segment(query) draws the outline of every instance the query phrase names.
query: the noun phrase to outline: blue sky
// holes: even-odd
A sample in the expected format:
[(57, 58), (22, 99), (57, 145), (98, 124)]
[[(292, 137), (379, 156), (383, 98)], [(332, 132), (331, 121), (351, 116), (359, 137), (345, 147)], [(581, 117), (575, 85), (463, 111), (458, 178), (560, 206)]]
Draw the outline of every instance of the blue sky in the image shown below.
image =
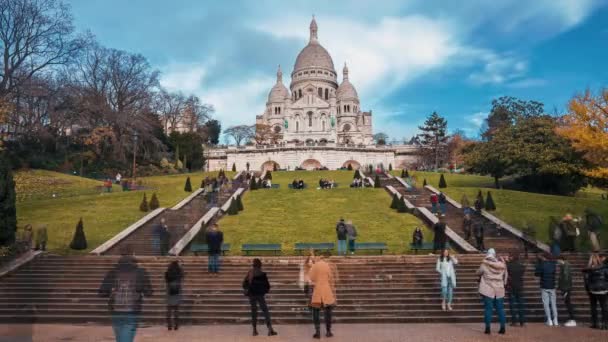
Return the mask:
[(332, 56), (339, 75), (344, 62), (348, 62), (351, 81), (357, 89), (363, 110), (373, 110), (375, 132), (382, 131), (397, 139), (412, 136), (428, 114), (435, 110), (447, 118), (450, 131), (461, 129), (472, 136), (476, 135), (491, 106), (491, 99), (506, 95), (544, 102), (548, 112), (563, 111), (571, 96), (588, 88), (596, 90), (608, 84), (608, 0), (545, 0), (523, 1), (500, 0), (442, 1), (431, 0), (335, 1), (286, 1), (106, 0), (102, 1), (70, 0), (77, 27), (91, 31), (103, 45), (145, 55), (154, 67), (162, 71), (161, 84), (171, 90), (195, 94), (216, 107), (215, 116), (225, 127), (236, 124), (253, 124), (256, 116), (263, 111), (268, 92), (274, 83), (277, 65), (281, 64), (285, 74), (284, 81), (287, 86), (296, 56), (307, 43), (311, 15), (315, 14), (319, 28), (319, 40)]

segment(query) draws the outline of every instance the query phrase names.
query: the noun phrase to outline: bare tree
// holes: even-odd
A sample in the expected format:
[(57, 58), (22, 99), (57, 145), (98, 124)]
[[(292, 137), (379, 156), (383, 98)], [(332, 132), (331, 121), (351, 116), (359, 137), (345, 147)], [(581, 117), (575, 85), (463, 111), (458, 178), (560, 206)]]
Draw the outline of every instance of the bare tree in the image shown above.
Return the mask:
[(80, 51), (87, 41), (83, 38), (75, 35), (72, 17), (68, 7), (60, 0), (0, 0), (0, 48), (2, 56), (0, 60), (0, 97), (4, 97), (12, 93), (35, 75), (52, 66), (65, 64)]
[(196, 95), (190, 95), (186, 101), (185, 106), (185, 110), (184, 117), (186, 125), (190, 132), (196, 132), (210, 119), (211, 115), (215, 110), (213, 106), (209, 104), (200, 103), (202, 102)]
[(161, 91), (157, 94), (155, 104), (165, 131), (168, 134), (177, 129), (179, 124), (183, 119), (183, 114), (186, 103), (186, 97), (181, 93), (168, 93), (165, 89), (161, 89)]
[(232, 138), (235, 142), (237, 146), (240, 146), (242, 142), (252, 139), (255, 134), (255, 126), (240, 125), (230, 127), (224, 131), (226, 135)]

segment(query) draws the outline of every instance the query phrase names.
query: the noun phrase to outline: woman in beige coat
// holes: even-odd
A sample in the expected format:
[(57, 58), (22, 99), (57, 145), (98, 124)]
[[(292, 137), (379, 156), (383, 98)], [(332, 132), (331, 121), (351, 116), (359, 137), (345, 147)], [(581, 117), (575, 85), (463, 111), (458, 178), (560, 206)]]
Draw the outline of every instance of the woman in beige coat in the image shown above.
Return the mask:
[(487, 252), (486, 256), (476, 274), (480, 276), (479, 293), (481, 294), (484, 305), (485, 334), (490, 334), (490, 327), (493, 309), (495, 308), (499, 317), (500, 327), (499, 334), (505, 334), (505, 329), (506, 321), (504, 308), (505, 286), (508, 277), (506, 264), (503, 258), (497, 259), (495, 250), (491, 247)]
[(325, 257), (319, 257), (310, 270), (309, 277), (314, 286), (311, 301), (311, 305), (313, 313), (313, 320), (315, 331), (313, 338), (320, 339), (320, 309), (324, 308), (324, 318), (326, 326), (326, 337), (332, 337), (331, 326), (332, 314), (333, 306), (336, 305), (336, 290), (335, 286), (337, 279), (337, 274), (335, 266), (326, 261)]

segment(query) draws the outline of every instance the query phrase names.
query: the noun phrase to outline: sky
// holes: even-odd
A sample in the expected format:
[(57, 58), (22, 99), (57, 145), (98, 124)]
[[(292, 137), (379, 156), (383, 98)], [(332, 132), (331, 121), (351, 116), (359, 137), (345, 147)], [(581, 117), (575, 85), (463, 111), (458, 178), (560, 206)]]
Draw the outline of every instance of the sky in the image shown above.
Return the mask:
[(277, 66), (282, 65), (286, 87), (297, 55), (308, 42), (310, 21), (314, 13), (318, 26), (319, 41), (329, 51), (339, 76), (346, 61), (349, 68), (349, 78), (358, 91), (362, 110), (372, 110), (374, 133), (383, 132), (398, 140), (413, 136), (428, 115), (435, 111), (447, 118), (449, 131), (461, 130), (471, 137), (478, 136), (481, 125), (491, 109), (491, 101), (503, 95), (544, 102), (547, 113), (564, 112), (571, 97), (588, 89), (597, 91), (608, 84), (608, 0), (462, 0), (458, 1), (416, 0), (291, 1), (109, 0), (99, 1), (69, 0), (78, 30), (90, 30), (102, 45), (144, 55), (153, 67), (161, 71), (161, 85), (169, 90), (196, 95), (216, 108), (214, 116), (224, 128), (239, 124), (255, 124), (255, 116), (263, 112), (269, 91), (276, 81)]

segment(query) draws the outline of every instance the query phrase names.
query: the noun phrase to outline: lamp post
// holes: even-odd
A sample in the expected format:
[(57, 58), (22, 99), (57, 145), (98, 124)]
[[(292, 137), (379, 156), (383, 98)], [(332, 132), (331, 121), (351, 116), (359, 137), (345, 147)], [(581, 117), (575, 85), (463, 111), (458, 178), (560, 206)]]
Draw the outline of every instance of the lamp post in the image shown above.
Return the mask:
[(133, 149), (133, 157), (132, 176), (134, 182), (136, 178), (136, 157), (137, 145), (138, 135), (136, 131), (133, 136), (133, 140), (134, 144)]

